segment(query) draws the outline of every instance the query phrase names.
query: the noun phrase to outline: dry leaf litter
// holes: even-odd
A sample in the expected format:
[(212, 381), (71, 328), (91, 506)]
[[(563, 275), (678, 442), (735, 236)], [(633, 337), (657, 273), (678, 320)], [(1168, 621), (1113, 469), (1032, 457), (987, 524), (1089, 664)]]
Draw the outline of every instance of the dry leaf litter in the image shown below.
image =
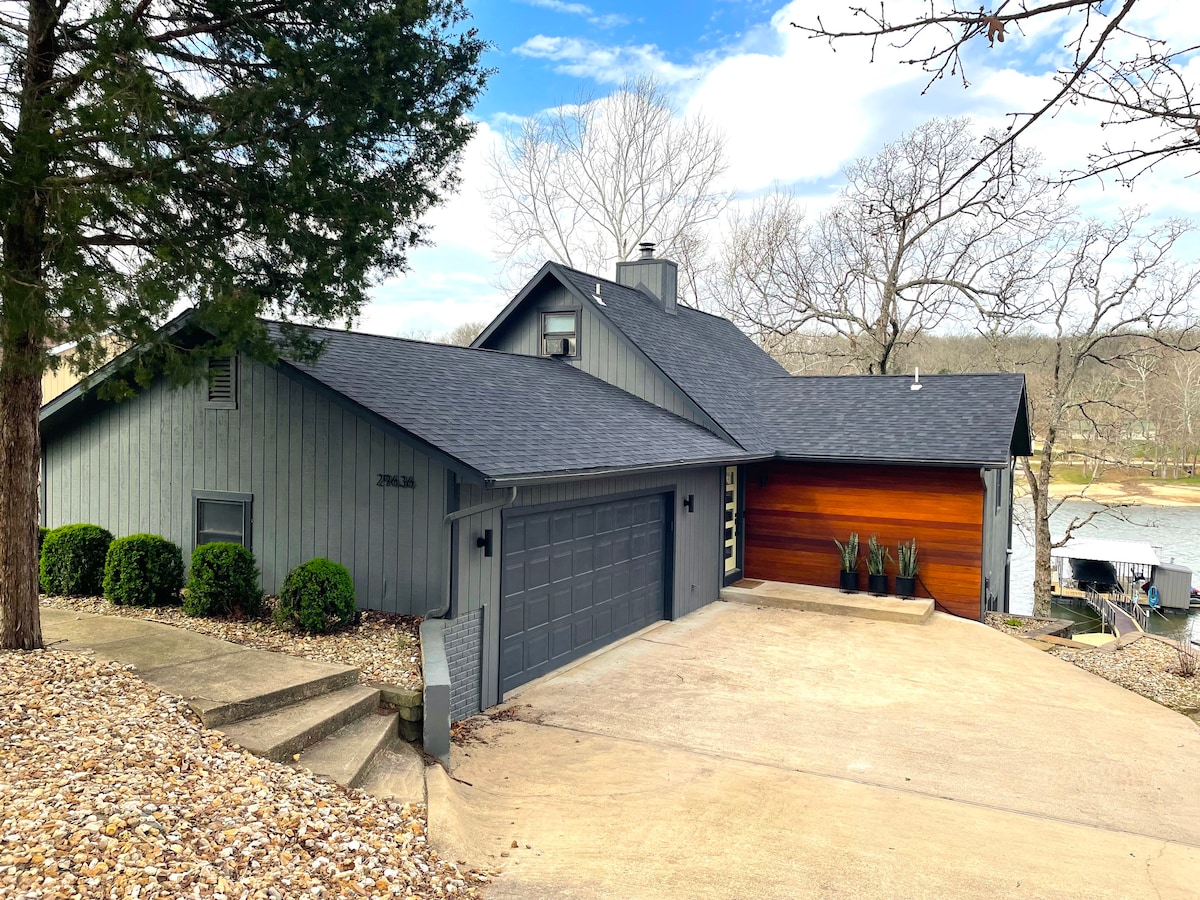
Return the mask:
[(472, 897), (488, 876), (442, 860), (426, 843), (424, 809), (349, 791), (250, 754), (191, 720), (182, 701), (154, 690), (120, 665), (54, 649), (30, 652), (0, 651), (0, 896), (27, 900), (56, 897), (103, 898), (241, 898)]
[(335, 633), (312, 635), (277, 627), (272, 620), (274, 598), (268, 598), (259, 617), (239, 621), (186, 616), (179, 607), (169, 606), (142, 608), (116, 605), (105, 599), (43, 596), (41, 602), (46, 606), (95, 614), (134, 617), (182, 628), (257, 649), (284, 653), (303, 658), (347, 665), (360, 669), (360, 681), (370, 684), (385, 684), (414, 689), (421, 687), (419, 628), (420, 618), (364, 610), (358, 624)]

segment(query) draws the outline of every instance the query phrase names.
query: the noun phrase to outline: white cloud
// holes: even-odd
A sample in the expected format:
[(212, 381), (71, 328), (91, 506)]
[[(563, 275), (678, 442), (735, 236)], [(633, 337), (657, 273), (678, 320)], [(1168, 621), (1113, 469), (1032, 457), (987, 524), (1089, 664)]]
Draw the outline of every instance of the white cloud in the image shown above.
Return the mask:
[(629, 78), (644, 74), (653, 74), (664, 84), (669, 85), (698, 77), (704, 72), (701, 65), (680, 65), (667, 60), (657, 46), (652, 44), (617, 46), (607, 46), (585, 39), (538, 34), (514, 49), (517, 54), (532, 58), (544, 59), (556, 63), (555, 72), (607, 84), (618, 84)]
[(575, 2), (563, 2), (563, 0), (521, 0), (528, 5), (566, 14), (585, 16), (591, 15), (593, 11), (590, 7), (584, 4)]
[(574, 2), (565, 2), (565, 0), (520, 0), (525, 4), (559, 13), (578, 16), (586, 18), (589, 23), (601, 29), (609, 29), (629, 24), (630, 20), (626, 15), (615, 13), (597, 14), (592, 7), (582, 3)]
[[(776, 184), (793, 185), (815, 214), (836, 193), (841, 168), (935, 115), (971, 115), (980, 131), (1010, 124), (1009, 112), (1033, 109), (1054, 91), (1053, 64), (1062, 59), (1062, 27), (1074, 22), (1043, 23), (1035, 30), (970, 56), (970, 88), (952, 79), (938, 82), (922, 95), (928, 75), (915, 66), (900, 64), (900, 51), (878, 46), (873, 64), (867, 42), (844, 42), (835, 53), (825, 41), (809, 39), (789, 22), (813, 20), (811, 1), (798, 0), (779, 9), (770, 21), (738, 38), (738, 43), (677, 64), (654, 45), (609, 46), (583, 39), (536, 35), (517, 48), (517, 54), (551, 63), (557, 71), (609, 86), (638, 74), (655, 74), (691, 115), (701, 115), (726, 133), (730, 163), (725, 186), (745, 198)], [(361, 326), (386, 333), (443, 332), (464, 321), (490, 319), (510, 297), (495, 286), (499, 277), (489, 209), (482, 193), (491, 179), (484, 160), (498, 139), (495, 129), (520, 122), (520, 116), (500, 114), (481, 128), (464, 156), (462, 191), (431, 216), (433, 248), (419, 248), (410, 255), (412, 272), (378, 287)], [(1073, 200), (1088, 214), (1110, 216), (1121, 207), (1143, 205), (1159, 216), (1200, 216), (1200, 179), (1189, 177), (1197, 166), (1180, 160), (1162, 163), (1129, 190), (1092, 179), (1072, 189)], [(1044, 155), (1049, 172), (1082, 167), (1108, 136), (1125, 141), (1127, 129), (1100, 129), (1103, 110), (1069, 107), (1031, 128), (1027, 142)], [(1152, 34), (1179, 33), (1189, 24), (1190, 7), (1178, 5), (1158, 10), (1142, 30)], [(564, 0), (534, 0), (534, 5), (587, 17), (593, 8)], [(1196, 83), (1200, 61), (1190, 66), (1187, 83)], [(919, 13), (924, 0), (904, 0)]]

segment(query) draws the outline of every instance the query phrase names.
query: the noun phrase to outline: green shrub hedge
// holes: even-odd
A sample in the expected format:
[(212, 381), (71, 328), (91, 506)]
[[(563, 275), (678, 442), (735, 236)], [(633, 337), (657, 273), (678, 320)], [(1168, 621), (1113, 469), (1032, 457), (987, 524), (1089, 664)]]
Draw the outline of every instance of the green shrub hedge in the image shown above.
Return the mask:
[(115, 539), (108, 549), (105, 566), (103, 586), (105, 596), (114, 603), (122, 605), (150, 606), (177, 602), (184, 583), (184, 568), (181, 548), (160, 536), (148, 534), (137, 534)]
[(262, 602), (262, 592), (259, 586), (259, 574), (252, 551), (239, 544), (230, 542), (212, 542), (197, 547), (192, 555), (191, 569), (182, 611), (191, 616), (227, 616), (236, 613), (253, 617), (259, 612)]
[(38, 540), (38, 556), (40, 561), (41, 552), (44, 545), (45, 539), (50, 530), (50, 529), (43, 527), (39, 527)]
[(298, 566), (287, 575), (281, 591), (275, 614), (277, 624), (293, 624), (306, 631), (322, 633), (352, 624), (358, 616), (352, 577), (344, 566), (324, 558), (316, 558)]
[(106, 530), (92, 524), (71, 524), (51, 530), (44, 537), (40, 555), (39, 571), (42, 590), (45, 594), (67, 596), (96, 596), (102, 592), (106, 555), (114, 536)]

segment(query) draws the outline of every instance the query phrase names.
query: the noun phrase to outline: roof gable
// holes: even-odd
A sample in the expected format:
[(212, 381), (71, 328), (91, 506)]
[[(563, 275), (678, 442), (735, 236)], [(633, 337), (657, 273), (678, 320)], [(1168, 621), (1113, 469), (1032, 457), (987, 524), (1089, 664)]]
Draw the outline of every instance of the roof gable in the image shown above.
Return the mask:
[(580, 301), (606, 321), (687, 400), (694, 404), (712, 421), (716, 431), (731, 438), (748, 451), (769, 452), (754, 411), (747, 402), (758, 378), (786, 375), (786, 370), (729, 321), (680, 304), (669, 314), (657, 298), (645, 291), (548, 261), (475, 341), (472, 347), (492, 347), (496, 336), (548, 277), (556, 278)]

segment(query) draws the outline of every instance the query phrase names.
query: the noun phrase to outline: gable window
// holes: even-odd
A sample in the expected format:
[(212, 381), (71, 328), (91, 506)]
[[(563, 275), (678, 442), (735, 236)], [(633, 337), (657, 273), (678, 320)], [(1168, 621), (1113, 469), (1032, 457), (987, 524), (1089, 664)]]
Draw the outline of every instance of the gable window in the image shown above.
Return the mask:
[(251, 548), (252, 494), (212, 491), (194, 493), (195, 519), (195, 546), (216, 542), (232, 542)]
[(235, 356), (209, 358), (208, 365), (207, 406), (216, 408), (237, 409), (237, 360)]
[(550, 357), (578, 357), (578, 311), (554, 311), (542, 313), (542, 355)]

